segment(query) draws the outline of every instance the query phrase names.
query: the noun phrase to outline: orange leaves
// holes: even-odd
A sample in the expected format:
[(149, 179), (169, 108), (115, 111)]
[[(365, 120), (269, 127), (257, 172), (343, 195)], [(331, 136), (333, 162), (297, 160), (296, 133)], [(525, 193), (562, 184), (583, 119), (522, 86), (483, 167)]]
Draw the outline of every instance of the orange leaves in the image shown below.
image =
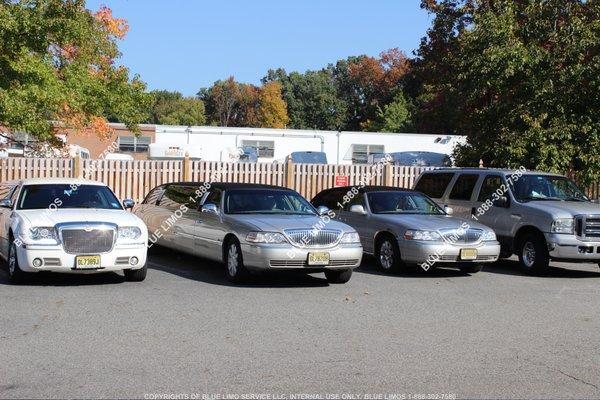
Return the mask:
[(259, 108), (260, 124), (261, 127), (276, 128), (285, 128), (289, 120), (287, 112), (287, 106), (282, 97), (282, 86), (280, 82), (275, 81), (264, 84), (261, 89), (260, 94)]
[(124, 37), (128, 31), (129, 27), (126, 20), (121, 18), (117, 18), (113, 16), (111, 9), (103, 5), (94, 15), (95, 19), (101, 24), (108, 33), (108, 34), (120, 39)]
[(76, 131), (87, 131), (103, 139), (108, 138), (113, 135), (114, 131), (109, 125), (108, 121), (102, 116), (91, 115), (80, 111), (74, 110), (67, 104), (65, 104), (61, 107), (61, 111), (57, 116), (59, 121), (65, 128), (72, 129)]
[(89, 123), (87, 127), (90, 130), (95, 134), (101, 138), (109, 138), (115, 131), (110, 127), (106, 118), (99, 116), (92, 116)]

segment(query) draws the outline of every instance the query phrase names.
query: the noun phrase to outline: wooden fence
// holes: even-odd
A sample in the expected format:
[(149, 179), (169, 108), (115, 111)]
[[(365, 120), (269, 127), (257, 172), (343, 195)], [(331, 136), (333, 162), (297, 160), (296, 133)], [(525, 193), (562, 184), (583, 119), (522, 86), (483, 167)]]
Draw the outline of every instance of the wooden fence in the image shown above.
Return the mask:
[(415, 179), (425, 167), (405, 167), (386, 165), (341, 165), (249, 163), (235, 163), (183, 160), (138, 160), (132, 161), (110, 160), (56, 159), (32, 158), (0, 158), (0, 182), (26, 178), (78, 177), (105, 182), (120, 199), (131, 198), (140, 202), (152, 188), (163, 183), (183, 181), (208, 182), (233, 182), (269, 184), (293, 188), (309, 199), (322, 190), (342, 184), (355, 185), (388, 185), (407, 188), (412, 187)]
[[(183, 160), (138, 160), (132, 161), (110, 160), (56, 159), (46, 158), (0, 158), (0, 182), (26, 178), (78, 177), (105, 182), (120, 199), (131, 198), (140, 202), (152, 188), (163, 183), (183, 181), (208, 182), (233, 182), (269, 184), (288, 187), (296, 190), (309, 200), (322, 190), (342, 184), (353, 185), (386, 185), (411, 189), (417, 176), (430, 167), (408, 167), (377, 164), (373, 165), (291, 164), (253, 163), (235, 163)], [(596, 183), (585, 189), (589, 197), (596, 198), (600, 197), (600, 184)]]

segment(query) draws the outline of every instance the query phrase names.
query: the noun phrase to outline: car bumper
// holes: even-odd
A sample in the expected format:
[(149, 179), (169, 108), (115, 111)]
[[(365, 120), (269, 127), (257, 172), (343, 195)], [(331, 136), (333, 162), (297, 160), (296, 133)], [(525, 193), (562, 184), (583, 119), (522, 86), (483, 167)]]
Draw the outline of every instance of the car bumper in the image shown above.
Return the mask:
[[(316, 248), (304, 249), (286, 245), (279, 246), (275, 245), (264, 245), (242, 244), (242, 254), (245, 266), (250, 269), (261, 270), (278, 270), (301, 269), (305, 270), (344, 269), (352, 269), (358, 267), (361, 262), (363, 251), (362, 245), (340, 245), (330, 248)], [(329, 253), (329, 263), (326, 265), (308, 265), (308, 254), (312, 252), (325, 252)]]
[[(147, 245), (141, 244), (139, 245), (115, 246), (112, 251), (108, 253), (100, 254), (101, 263), (100, 268), (92, 269), (75, 269), (75, 254), (68, 254), (63, 250), (61, 246), (39, 246), (31, 245), (21, 246), (17, 248), (17, 256), (20, 269), (26, 272), (32, 272), (47, 271), (65, 273), (93, 273), (131, 269), (133, 270), (142, 268), (146, 264), (147, 249)], [(32, 262), (37, 258), (41, 259), (44, 263), (39, 267), (35, 267)], [(130, 258), (135, 257), (139, 260), (135, 265), (130, 265)]]
[(548, 247), (549, 254), (552, 259), (579, 262), (600, 262), (600, 241), (582, 241), (573, 235), (545, 233), (545, 236)]
[[(400, 250), (402, 261), (410, 263), (423, 263), (429, 261), (437, 263), (474, 263), (493, 262), (498, 259), (500, 252), (500, 244), (496, 241), (488, 241), (480, 243), (476, 245), (459, 245), (442, 242), (423, 242), (402, 240), (400, 243)], [(477, 258), (468, 260), (461, 259), (461, 249), (477, 249)]]

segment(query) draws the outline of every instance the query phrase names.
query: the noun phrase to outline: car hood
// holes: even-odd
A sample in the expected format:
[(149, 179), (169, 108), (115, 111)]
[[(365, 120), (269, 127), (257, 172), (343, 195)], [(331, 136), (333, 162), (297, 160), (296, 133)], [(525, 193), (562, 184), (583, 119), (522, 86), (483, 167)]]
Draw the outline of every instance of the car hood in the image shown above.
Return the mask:
[(333, 229), (345, 231), (355, 231), (347, 225), (326, 217), (295, 215), (266, 215), (262, 214), (258, 215), (254, 215), (238, 215), (230, 216), (237, 222), (251, 225), (256, 229), (264, 231), (279, 232), (288, 229)]
[(539, 211), (549, 213), (556, 217), (568, 217), (583, 214), (600, 214), (600, 205), (595, 203), (589, 202), (565, 201), (554, 201), (552, 200), (538, 201), (533, 200), (525, 203), (520, 203), (523, 205)]
[(59, 209), (53, 210), (45, 209), (43, 210), (21, 210), (15, 211), (17, 215), (21, 216), (29, 226), (53, 226), (59, 223), (72, 222), (83, 222), (87, 223), (94, 222), (104, 222), (113, 223), (119, 226), (142, 226), (143, 222), (138, 217), (131, 213), (123, 210), (89, 209)]
[(485, 230), (489, 230), (491, 229), (471, 219), (467, 219), (445, 215), (433, 215), (411, 214), (402, 214), (404, 215), (395, 214), (383, 215), (379, 214), (378, 216), (395, 225), (408, 229), (428, 230), (451, 229), (457, 229), (461, 227), (466, 228), (468, 223), (469, 228), (476, 228)]

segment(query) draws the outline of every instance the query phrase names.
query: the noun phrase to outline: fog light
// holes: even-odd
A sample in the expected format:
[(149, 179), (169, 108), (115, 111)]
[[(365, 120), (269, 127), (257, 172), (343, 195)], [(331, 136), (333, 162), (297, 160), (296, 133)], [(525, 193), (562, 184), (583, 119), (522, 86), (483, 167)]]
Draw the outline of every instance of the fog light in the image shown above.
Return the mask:
[(137, 265), (139, 261), (137, 257), (131, 257), (129, 261), (130, 263), (130, 265)]
[(43, 262), (42, 259), (38, 258), (35, 258), (32, 263), (34, 267), (38, 268), (42, 266)]

